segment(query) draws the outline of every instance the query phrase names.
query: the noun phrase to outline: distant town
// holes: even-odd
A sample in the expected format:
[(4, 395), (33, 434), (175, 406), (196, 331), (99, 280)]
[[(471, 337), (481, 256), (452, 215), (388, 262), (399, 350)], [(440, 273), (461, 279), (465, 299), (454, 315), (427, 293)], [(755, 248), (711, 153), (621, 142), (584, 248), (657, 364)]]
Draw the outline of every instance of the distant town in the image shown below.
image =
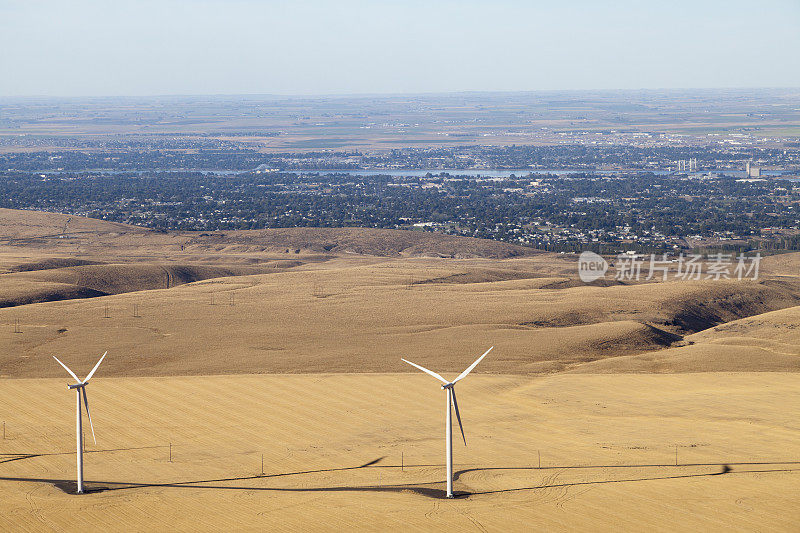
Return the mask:
[(583, 94), (537, 93), (292, 100), (288, 99), (219, 97), (122, 100), (7, 100), (0, 125), (0, 206), (83, 215), (164, 230), (177, 229), (206, 231), (300, 226), (401, 228), (494, 239), (552, 251), (644, 252), (800, 250), (800, 114), (797, 95), (791, 90), (602, 93)]
[(588, 249), (611, 253), (632, 249), (641, 251), (716, 250), (800, 250), (800, 183), (787, 178), (747, 178), (713, 174), (603, 174), (571, 173), (562, 175), (522, 173), (503, 177), (460, 175), (454, 171), (411, 176), (300, 172), (253, 172), (223, 175), (195, 172), (92, 174), (69, 173), (57, 174), (11, 172), (0, 181), (0, 206), (76, 214), (159, 229), (220, 230), (307, 226), (324, 227), (352, 226), (412, 229), (495, 239), (552, 251), (576, 251)]

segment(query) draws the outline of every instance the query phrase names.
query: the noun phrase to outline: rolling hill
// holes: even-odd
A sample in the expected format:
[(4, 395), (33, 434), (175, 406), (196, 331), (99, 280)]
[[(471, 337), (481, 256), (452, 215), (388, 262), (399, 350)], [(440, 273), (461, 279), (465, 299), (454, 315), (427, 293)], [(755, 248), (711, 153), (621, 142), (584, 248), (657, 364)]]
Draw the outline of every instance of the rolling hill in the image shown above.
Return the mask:
[(0, 209), (0, 245), (23, 247), (34, 250), (67, 251), (81, 255), (105, 254), (113, 249), (120, 255), (146, 255), (171, 250), (186, 254), (201, 253), (243, 254), (247, 253), (312, 254), (352, 254), (388, 257), (434, 257), (499, 259), (534, 255), (538, 252), (532, 249), (490, 240), (446, 235), (432, 232), (363, 228), (297, 228), (203, 232), (158, 232), (139, 227), (73, 216), (31, 211)]

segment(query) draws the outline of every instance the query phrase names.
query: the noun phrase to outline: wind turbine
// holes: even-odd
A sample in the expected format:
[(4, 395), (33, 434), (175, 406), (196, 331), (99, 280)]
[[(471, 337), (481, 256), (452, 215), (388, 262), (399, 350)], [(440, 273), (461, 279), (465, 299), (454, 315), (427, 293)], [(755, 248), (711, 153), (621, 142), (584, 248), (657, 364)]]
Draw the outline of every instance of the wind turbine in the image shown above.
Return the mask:
[(407, 360), (401, 358), (401, 360), (436, 378), (444, 384), (440, 387), (446, 391), (446, 460), (447, 482), (447, 498), (453, 498), (452, 483), (452, 473), (453, 469), (452, 456), (452, 417), (451, 412), (454, 405), (455, 411), (465, 446), (466, 442), (463, 430), (455, 392), (455, 384), (467, 376), (477, 365), (493, 348), (492, 346), (472, 364), (452, 381), (448, 381), (438, 374), (421, 366)]
[(96, 440), (89, 410), (87, 394), (85, 388), (91, 378), (94, 374), (105, 357), (107, 353), (106, 351), (83, 381), (82, 381), (62, 362), (57, 357), (53, 356), (56, 361), (76, 380), (76, 384), (68, 385), (68, 389), (74, 389), (77, 395), (76, 410), (77, 459), (77, 494), (83, 494), (83, 448), (82, 444), (83, 438), (82, 419), (81, 396), (86, 409), (92, 432), (93, 439), (96, 445)]

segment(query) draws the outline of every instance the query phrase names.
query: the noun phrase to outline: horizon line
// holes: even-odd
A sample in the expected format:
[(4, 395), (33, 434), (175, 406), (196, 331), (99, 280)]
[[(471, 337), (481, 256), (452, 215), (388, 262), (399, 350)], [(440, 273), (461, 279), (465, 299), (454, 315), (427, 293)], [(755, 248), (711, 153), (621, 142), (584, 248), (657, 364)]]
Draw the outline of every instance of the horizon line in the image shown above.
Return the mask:
[(411, 92), (342, 92), (320, 93), (265, 93), (253, 92), (181, 93), (114, 94), (97, 94), (67, 95), (45, 94), (26, 94), (0, 95), (0, 99), (98, 99), (165, 98), (229, 97), (309, 98), (316, 99), (384, 97), (442, 96), (465, 95), (511, 95), (557, 93), (607, 93), (656, 92), (756, 91), (795, 90), (800, 91), (800, 86), (717, 86), (713, 87), (653, 87), (631, 88), (594, 88), (550, 89), (482, 90), (427, 91)]

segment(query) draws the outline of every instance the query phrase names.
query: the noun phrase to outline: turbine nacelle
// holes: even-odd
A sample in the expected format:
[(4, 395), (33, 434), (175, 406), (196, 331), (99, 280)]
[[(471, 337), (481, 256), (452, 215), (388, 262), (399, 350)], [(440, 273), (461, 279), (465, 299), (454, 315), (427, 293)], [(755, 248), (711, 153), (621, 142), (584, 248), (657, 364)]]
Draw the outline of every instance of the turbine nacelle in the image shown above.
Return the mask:
[(105, 352), (84, 380), (80, 380), (75, 373), (55, 356), (52, 357), (75, 379), (76, 383), (71, 385), (67, 384), (68, 390), (76, 390), (79, 399), (78, 402), (78, 415), (80, 418), (80, 398), (82, 397), (90, 424), (91, 429), (94, 442), (96, 443), (92, 420), (89, 409), (88, 399), (85, 388), (107, 354), (107, 352)]

